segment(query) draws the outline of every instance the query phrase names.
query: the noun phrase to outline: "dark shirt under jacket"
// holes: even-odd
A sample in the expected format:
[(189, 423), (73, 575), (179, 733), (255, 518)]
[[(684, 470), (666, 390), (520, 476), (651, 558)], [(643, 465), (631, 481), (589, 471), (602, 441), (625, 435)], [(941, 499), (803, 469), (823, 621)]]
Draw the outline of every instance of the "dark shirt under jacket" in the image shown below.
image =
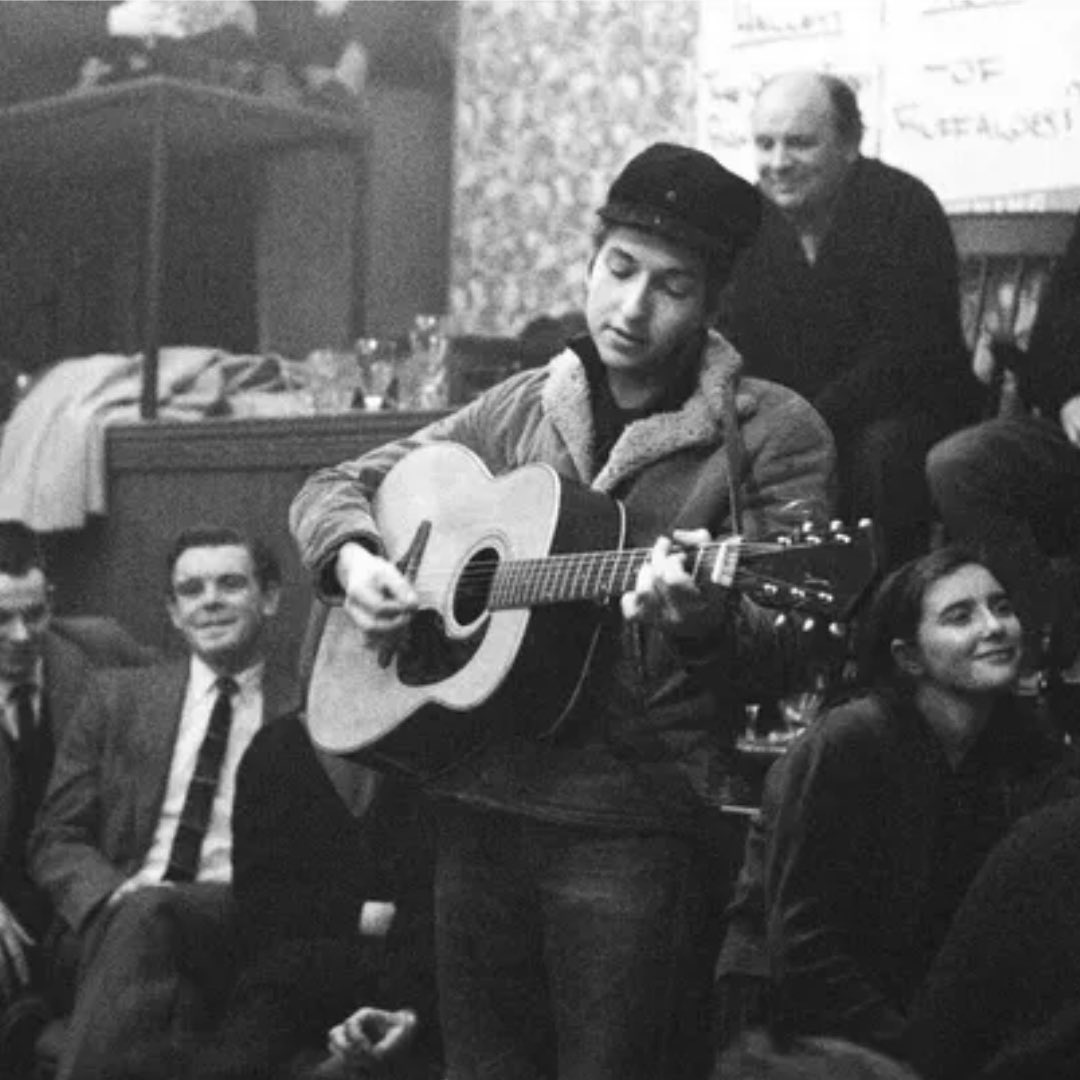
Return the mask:
[(848, 174), (834, 210), (831, 228), (822, 241), (814, 265), (808, 262), (795, 229), (770, 203), (755, 245), (737, 263), (730, 292), (731, 338), (746, 360), (748, 373), (788, 385), (812, 401), (838, 437), (878, 419), (927, 411), (952, 427), (972, 419), (979, 399), (960, 325), (957, 253), (946, 215), (933, 192), (915, 177), (872, 159), (859, 159)]
[(956, 770), (949, 766), (939, 741), (911, 703), (899, 698), (870, 695), (842, 704), (823, 716), (787, 753), (774, 829), (765, 857), (767, 938), (778, 1013), (784, 1023), (803, 1032), (837, 1034), (895, 1053), (899, 1047), (909, 1004), (944, 937), (956, 907), (989, 850), (1021, 815), (1052, 799), (1080, 791), (1064, 746), (1043, 732), (1036, 719), (1013, 698), (1003, 700), (983, 734)]

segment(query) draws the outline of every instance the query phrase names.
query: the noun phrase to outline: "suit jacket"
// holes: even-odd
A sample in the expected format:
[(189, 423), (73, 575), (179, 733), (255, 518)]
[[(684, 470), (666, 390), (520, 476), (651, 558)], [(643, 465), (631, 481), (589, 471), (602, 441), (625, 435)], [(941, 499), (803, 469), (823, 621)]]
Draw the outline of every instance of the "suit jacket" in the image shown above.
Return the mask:
[[(45, 637), (43, 653), (42, 711), (52, 728), (54, 742), (59, 742), (93, 673), (92, 662), (82, 649), (51, 630)], [(47, 919), (48, 906), (27, 877), (20, 852), (13, 849), (12, 831), (21, 778), (16, 770), (9, 741), (0, 737), (0, 899), (13, 906), (23, 917), (36, 921), (32, 913), (42, 907), (41, 918)]]
[[(152, 842), (166, 791), (189, 672), (188, 659), (137, 669), (119, 669), (102, 672), (86, 693), (58, 748), (54, 769), (31, 844), (31, 869), (37, 883), (48, 892), (60, 917), (79, 933), (102, 902), (142, 864)], [(296, 707), (299, 695), (294, 682), (268, 669), (263, 682), (264, 720)]]

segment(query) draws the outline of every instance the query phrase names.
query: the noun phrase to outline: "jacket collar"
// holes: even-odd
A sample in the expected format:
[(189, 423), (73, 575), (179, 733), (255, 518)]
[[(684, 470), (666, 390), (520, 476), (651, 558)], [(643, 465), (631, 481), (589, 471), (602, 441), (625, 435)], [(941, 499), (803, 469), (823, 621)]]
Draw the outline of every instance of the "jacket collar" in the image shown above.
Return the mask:
[[(723, 427), (724, 399), (735, 392), (742, 362), (734, 347), (715, 331), (710, 333), (696, 388), (678, 410), (654, 413), (627, 426), (613, 448), (606, 463), (597, 473), (594, 458), (595, 429), (587, 380), (582, 360), (570, 347), (551, 360), (542, 396), (544, 410), (563, 438), (579, 475), (596, 490), (609, 492), (653, 462), (685, 448), (715, 443)], [(744, 418), (754, 410), (750, 396), (741, 393), (736, 400), (737, 415)]]

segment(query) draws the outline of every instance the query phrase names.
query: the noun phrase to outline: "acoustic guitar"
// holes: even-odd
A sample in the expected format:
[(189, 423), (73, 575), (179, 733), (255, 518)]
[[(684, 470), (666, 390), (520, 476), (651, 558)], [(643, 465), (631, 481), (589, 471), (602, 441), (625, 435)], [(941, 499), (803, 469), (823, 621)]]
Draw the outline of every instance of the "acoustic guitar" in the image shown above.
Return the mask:
[[(596, 649), (602, 622), (612, 617), (612, 600), (631, 590), (650, 549), (624, 549), (627, 517), (620, 502), (559, 475), (546, 464), (531, 464), (495, 478), (476, 455), (456, 443), (440, 442), (411, 451), (386, 474), (373, 500), (373, 513), (388, 557), (414, 585), (420, 605), (405, 634), (391, 646), (371, 647), (342, 607), (330, 608), (315, 659), (306, 707), (311, 736), (322, 749), (420, 779), (431, 779), (465, 759), (500, 729), (512, 728), (540, 737), (553, 735), (571, 712)], [(826, 537), (804, 534), (763, 544), (732, 537), (686, 551), (687, 568), (700, 585), (738, 588), (765, 605), (843, 621), (877, 567), (869, 523), (852, 534), (835, 529)]]

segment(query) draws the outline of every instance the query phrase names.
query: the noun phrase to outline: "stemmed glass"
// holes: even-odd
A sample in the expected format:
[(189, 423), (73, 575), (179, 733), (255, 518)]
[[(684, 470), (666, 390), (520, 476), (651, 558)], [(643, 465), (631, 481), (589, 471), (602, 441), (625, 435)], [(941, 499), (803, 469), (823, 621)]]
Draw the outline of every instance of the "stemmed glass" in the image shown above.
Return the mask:
[(372, 337), (358, 339), (355, 348), (359, 368), (364, 407), (365, 411), (380, 411), (388, 405), (387, 396), (394, 382), (397, 371), (397, 343), (393, 339)]
[(410, 352), (409, 373), (405, 407), (432, 409), (443, 407), (447, 404), (447, 375), (445, 364), (449, 341), (446, 322), (443, 316), (432, 314), (416, 314), (409, 333)]

